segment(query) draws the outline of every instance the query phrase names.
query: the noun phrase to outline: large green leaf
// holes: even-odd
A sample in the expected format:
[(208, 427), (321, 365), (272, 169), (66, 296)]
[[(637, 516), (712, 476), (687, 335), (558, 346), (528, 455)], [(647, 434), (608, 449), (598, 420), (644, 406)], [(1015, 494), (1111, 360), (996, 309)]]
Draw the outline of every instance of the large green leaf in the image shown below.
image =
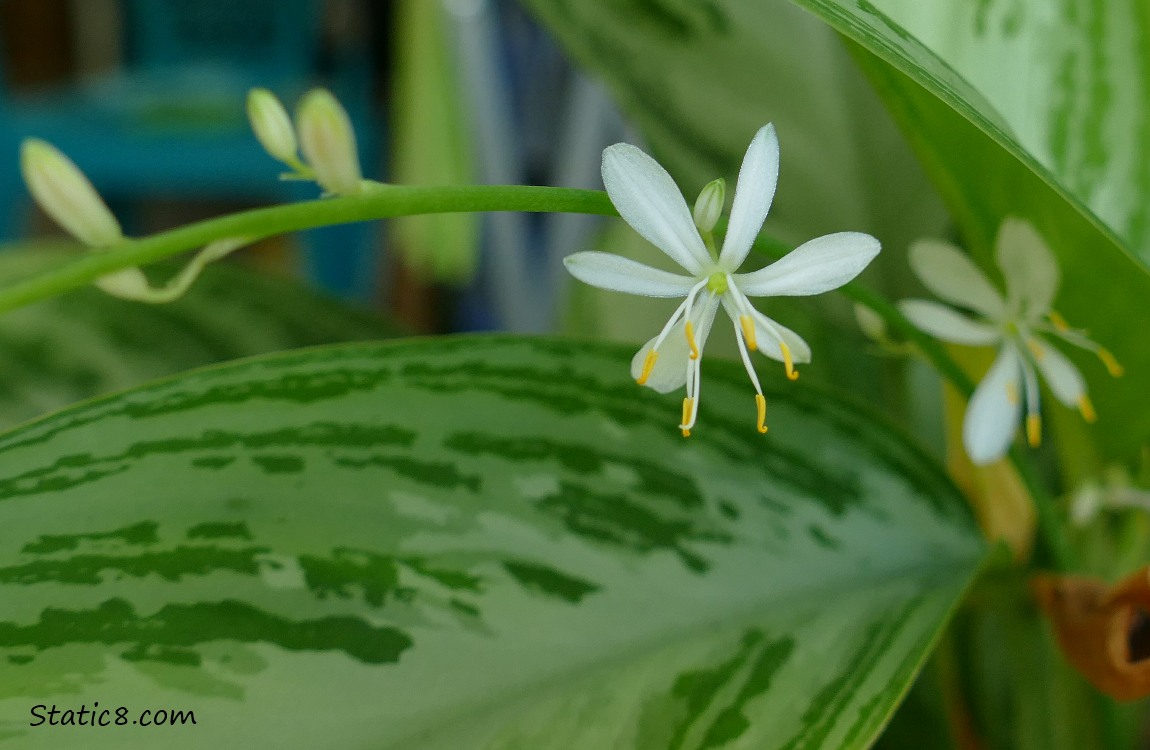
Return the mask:
[[(771, 432), (756, 434), (750, 387), (738, 365), (708, 360), (700, 425), (689, 440), (678, 436), (678, 402), (637, 387), (626, 375), (629, 350), (548, 339), (461, 338), (321, 348), (260, 358), (201, 371), (67, 410), (0, 438), (0, 720), (0, 745), (23, 748), (98, 747), (487, 748), (855, 748), (868, 746), (901, 697), (982, 557), (983, 546), (960, 497), (931, 461), (868, 414), (802, 384), (767, 382)], [(33, 706), (92, 707), (108, 708), (194, 710), (195, 727), (30, 727)]]
[[(208, 268), (185, 297), (169, 305), (149, 305), (119, 300), (92, 287), (0, 315), (0, 424), (10, 426), (73, 403), (192, 368), (246, 356), (325, 343), (384, 338), (395, 335), (395, 329), (379, 319), (313, 293), (291, 283), (226, 264)], [(0, 255), (0, 279), (12, 278), (69, 256), (40, 249), (34, 252), (8, 250)], [(172, 271), (171, 266), (163, 266), (159, 274)]]

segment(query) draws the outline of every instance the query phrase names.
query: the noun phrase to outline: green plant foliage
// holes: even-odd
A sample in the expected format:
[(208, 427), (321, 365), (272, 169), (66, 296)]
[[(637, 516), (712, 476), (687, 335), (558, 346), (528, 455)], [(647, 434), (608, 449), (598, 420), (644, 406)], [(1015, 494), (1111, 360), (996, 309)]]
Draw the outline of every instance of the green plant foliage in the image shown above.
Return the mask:
[[(327, 343), (394, 337), (396, 329), (382, 320), (341, 305), (295, 285), (228, 264), (210, 266), (185, 297), (169, 305), (148, 305), (116, 299), (90, 287), (0, 315), (0, 395), (0, 424), (10, 426), (91, 397), (134, 386), (184, 370), (246, 356)], [(68, 256), (38, 248), (34, 253), (10, 250), (0, 255), (0, 279), (15, 278)], [(157, 277), (172, 272), (173, 266), (165, 263), (157, 271)]]
[[(767, 381), (770, 433), (756, 434), (750, 387), (738, 366), (708, 361), (700, 425), (688, 442), (678, 435), (678, 403), (636, 386), (626, 375), (627, 350), (558, 340), (479, 337), (326, 347), (262, 357), (191, 373), (64, 411), (0, 437), (0, 747), (57, 748), (81, 738), (85, 748), (155, 747), (162, 730), (164, 747), (585, 748), (861, 748), (869, 745), (908, 686), (984, 554), (965, 505), (939, 469), (871, 415), (800, 383)], [(30, 728), (30, 706), (93, 707), (195, 711), (196, 727)]]

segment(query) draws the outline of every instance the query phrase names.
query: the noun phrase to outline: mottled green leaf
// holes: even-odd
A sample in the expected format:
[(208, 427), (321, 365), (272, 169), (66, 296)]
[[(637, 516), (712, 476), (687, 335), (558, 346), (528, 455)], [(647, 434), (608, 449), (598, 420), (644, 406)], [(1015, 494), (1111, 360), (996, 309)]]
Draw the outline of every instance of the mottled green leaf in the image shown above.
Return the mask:
[[(639, 388), (627, 376), (628, 350), (548, 339), (460, 338), (322, 348), (253, 359), (187, 375), (61, 412), (0, 439), (0, 748), (155, 747), (201, 747), (530, 748), (789, 748), (862, 748), (872, 741), (910, 682), (983, 555), (983, 547), (963, 502), (938, 468), (873, 416), (801, 383), (767, 381), (770, 433), (755, 432), (752, 391), (740, 366), (708, 359), (700, 423), (690, 440), (679, 437), (677, 401)], [(195, 727), (29, 727), (33, 706), (90, 707), (195, 711)]]

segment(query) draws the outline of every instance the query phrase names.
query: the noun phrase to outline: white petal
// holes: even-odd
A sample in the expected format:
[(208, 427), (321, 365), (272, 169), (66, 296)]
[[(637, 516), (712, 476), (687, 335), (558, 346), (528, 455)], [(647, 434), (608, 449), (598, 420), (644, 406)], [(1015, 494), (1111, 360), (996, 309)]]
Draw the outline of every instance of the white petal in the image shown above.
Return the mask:
[(908, 261), (913, 271), (929, 290), (943, 300), (973, 310), (993, 319), (1001, 318), (1005, 309), (1005, 303), (1002, 296), (994, 287), (983, 272), (959, 249), (945, 242), (927, 239), (917, 241), (910, 247)]
[[(744, 298), (743, 301), (750, 310), (754, 324), (757, 349), (766, 356), (777, 361), (786, 361), (778, 342), (783, 341), (790, 350), (793, 363), (808, 363), (811, 358), (811, 349), (805, 340), (798, 334), (755, 309)], [(730, 318), (737, 323), (743, 311), (736, 302), (733, 294), (725, 294), (722, 298), (724, 308)]]
[(602, 289), (652, 297), (685, 297), (696, 282), (693, 278), (660, 270), (614, 254), (591, 251), (573, 253), (564, 259), (564, 265), (574, 277), (588, 284)]
[(1056, 260), (1044, 241), (1031, 224), (1017, 218), (1006, 218), (1000, 227), (996, 243), (996, 258), (1007, 285), (1008, 298), (1012, 308), (1026, 315), (1041, 316), (1051, 309), (1060, 281), (1060, 271)]
[[(689, 348), (685, 333), (685, 320), (680, 320), (672, 328), (658, 349), (658, 357), (645, 385), (660, 393), (668, 393), (686, 385), (689, 361)], [(707, 294), (692, 308), (691, 319), (695, 331), (696, 343), (701, 355), (712, 326), (719, 302), (714, 295)], [(640, 377), (648, 354), (658, 336), (646, 342), (633, 358), (631, 365), (631, 374), (636, 380)]]
[[(808, 344), (799, 334), (760, 313), (756, 316), (756, 334), (759, 351), (768, 357), (777, 361), (785, 361), (779, 341), (786, 343), (792, 357), (792, 362), (796, 364), (809, 363), (811, 359), (811, 350)], [(769, 327), (759, 319), (764, 319), (770, 323)]]
[(652, 158), (636, 147), (629, 144), (619, 143), (604, 149), (602, 164), (602, 177), (610, 199), (624, 220), (640, 234), (691, 273), (695, 273), (711, 261), (693, 220), (691, 212), (670, 175)]
[(880, 251), (880, 242), (869, 235), (853, 232), (841, 232), (817, 238), (805, 243), (778, 261), (758, 271), (733, 276), (740, 291), (750, 296), (807, 296), (821, 293), (841, 286), (857, 276)]
[(1017, 352), (1012, 345), (1004, 345), (986, 376), (976, 389), (968, 405), (963, 421), (963, 443), (974, 465), (984, 465), (996, 461), (1007, 452), (1018, 424), (1021, 405), (1021, 362)]
[(1041, 348), (1042, 356), (1036, 356), (1035, 361), (1039, 370), (1050, 389), (1059, 402), (1072, 408), (1077, 407), (1081, 398), (1086, 392), (1086, 384), (1081, 372), (1056, 348), (1045, 343), (1035, 340), (1036, 345)]
[(901, 312), (920, 330), (944, 341), (969, 345), (987, 345), (998, 341), (1002, 335), (994, 326), (974, 321), (949, 307), (931, 301), (911, 299), (902, 301), (898, 305)]
[(723, 267), (735, 271), (746, 258), (771, 206), (776, 188), (779, 169), (779, 146), (774, 126), (770, 123), (757, 132), (747, 150), (740, 169), (727, 230), (720, 258)]

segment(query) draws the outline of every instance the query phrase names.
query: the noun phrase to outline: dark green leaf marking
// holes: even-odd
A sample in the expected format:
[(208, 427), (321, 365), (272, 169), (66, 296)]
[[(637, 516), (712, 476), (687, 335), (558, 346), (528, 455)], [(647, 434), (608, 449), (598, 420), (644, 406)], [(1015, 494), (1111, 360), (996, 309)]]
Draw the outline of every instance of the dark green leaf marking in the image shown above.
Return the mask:
[(527, 588), (575, 604), (579, 602), (586, 596), (599, 590), (599, 586), (577, 577), (560, 572), (548, 566), (522, 562), (505, 561), (502, 566), (513, 578)]
[(153, 614), (141, 616), (127, 600), (108, 599), (93, 609), (45, 608), (38, 622), (25, 626), (0, 622), (0, 647), (9, 648), (31, 646), (40, 651), (70, 643), (131, 644), (128, 654), (137, 659), (157, 648), (187, 647), (222, 640), (250, 643), (270, 643), (291, 651), (315, 651), (336, 650), (365, 663), (378, 664), (395, 662), (413, 643), (402, 630), (387, 626), (375, 627), (356, 617), (331, 616), (310, 620), (292, 620), (235, 600), (165, 605)]

